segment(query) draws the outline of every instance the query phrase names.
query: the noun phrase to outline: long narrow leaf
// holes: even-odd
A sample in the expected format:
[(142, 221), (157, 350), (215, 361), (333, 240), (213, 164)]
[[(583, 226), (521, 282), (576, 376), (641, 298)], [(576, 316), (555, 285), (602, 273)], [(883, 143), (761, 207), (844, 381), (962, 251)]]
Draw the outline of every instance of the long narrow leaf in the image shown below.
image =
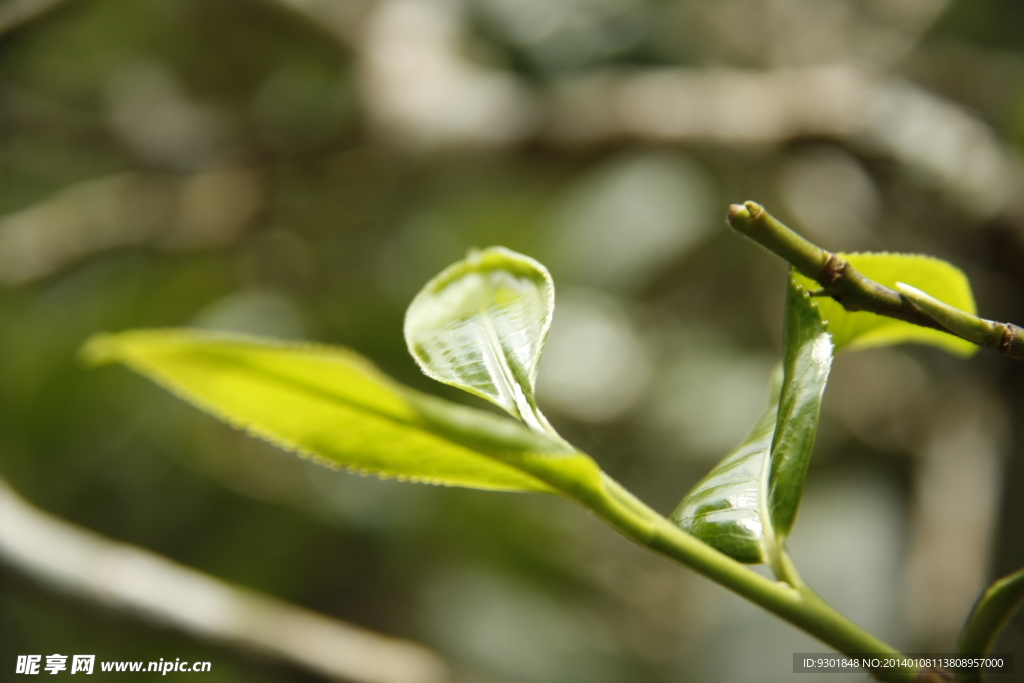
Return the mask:
[(831, 337), (815, 303), (802, 288), (791, 279), (787, 300), (784, 339), (784, 374), (775, 429), (772, 441), (768, 471), (768, 507), (777, 542), (781, 543), (790, 533), (797, 513), (816, 436), (823, 396), (831, 367), (834, 349)]
[(786, 304), (784, 352), (781, 383), (774, 382), (771, 404), (748, 438), (733, 451), (686, 495), (671, 517), (681, 527), (739, 561), (750, 563), (766, 562), (789, 534), (796, 516), (816, 433), (822, 396), (831, 366), (833, 346), (816, 306), (802, 287), (791, 277)]
[(539, 433), (554, 433), (536, 406), (535, 381), (542, 347), (550, 326), (554, 304), (554, 287), (548, 271), (535, 260), (501, 247), (493, 247), (470, 253), (467, 258), (452, 265), (428, 283), (414, 299), (407, 312), (404, 330), (409, 350), (427, 375), (439, 381), (458, 387), (492, 401)]
[(600, 471), (589, 457), (566, 449), (563, 444), (531, 431), (512, 420), (426, 396), (395, 383), (356, 353), (342, 348), (280, 342), (183, 330), (133, 331), (92, 338), (83, 351), (92, 362), (121, 362), (167, 388), (180, 397), (237, 428), (333, 467), (342, 467), (362, 473), (429, 483), (495, 490), (553, 492), (548, 480), (564, 479), (596, 481)]

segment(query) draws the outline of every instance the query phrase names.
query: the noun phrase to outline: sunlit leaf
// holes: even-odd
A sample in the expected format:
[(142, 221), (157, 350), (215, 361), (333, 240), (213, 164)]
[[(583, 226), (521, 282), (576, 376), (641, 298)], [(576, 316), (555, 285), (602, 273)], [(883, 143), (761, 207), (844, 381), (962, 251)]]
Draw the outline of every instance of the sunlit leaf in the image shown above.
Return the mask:
[(485, 250), (471, 252), (467, 258), (452, 265), (428, 283), (415, 298), (407, 311), (404, 330), (408, 347), (425, 374), (439, 381), (458, 387), (492, 401), (538, 432), (553, 432), (535, 404), (535, 381), (543, 344), (550, 326), (554, 304), (554, 287), (547, 270), (534, 260), (501, 247), (492, 247)]
[(829, 335), (815, 303), (795, 281), (791, 279), (786, 303), (784, 354), (780, 376), (773, 383), (770, 406), (747, 439), (728, 455), (686, 495), (670, 518), (694, 535), (736, 559), (748, 563), (767, 562), (789, 534), (800, 502), (818, 424), (822, 396), (830, 370), (833, 348)]
[(533, 432), (513, 420), (427, 396), (395, 383), (362, 357), (347, 349), (308, 344), (294, 344), (186, 330), (157, 330), (96, 336), (84, 348), (85, 357), (96, 363), (119, 362), (152, 379), (180, 397), (237, 428), (328, 465), (358, 472), (428, 483), (499, 490), (552, 492), (551, 480), (565, 481), (576, 487), (594, 486), (600, 471), (589, 457), (566, 449), (565, 445)]
[[(976, 309), (969, 281), (963, 272), (946, 261), (923, 255), (888, 253), (841, 253), (840, 255), (866, 276), (887, 287), (894, 288), (897, 282), (909, 284), (952, 306), (973, 314)], [(822, 316), (827, 322), (838, 352), (845, 348), (858, 349), (911, 342), (932, 345), (961, 356), (967, 356), (976, 352), (978, 347), (967, 341), (943, 332), (867, 312), (846, 312), (839, 303), (828, 297), (819, 297), (819, 308)], [(817, 288), (817, 284), (805, 277), (797, 275), (798, 282), (809, 289)]]

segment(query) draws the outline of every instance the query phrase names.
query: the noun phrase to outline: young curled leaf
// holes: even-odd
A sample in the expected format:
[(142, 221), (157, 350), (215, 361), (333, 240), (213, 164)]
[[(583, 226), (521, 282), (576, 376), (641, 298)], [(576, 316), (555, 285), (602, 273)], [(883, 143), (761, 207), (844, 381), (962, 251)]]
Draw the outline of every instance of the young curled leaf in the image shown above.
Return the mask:
[(772, 390), (770, 404), (748, 437), (728, 455), (684, 497), (670, 518), (685, 530), (738, 561), (754, 564), (767, 562), (764, 546), (764, 524), (761, 513), (765, 457), (770, 451), (778, 412), (779, 382), (775, 382)]
[(428, 483), (494, 490), (556, 492), (564, 481), (578, 488), (599, 487), (600, 470), (590, 458), (506, 418), (427, 396), (394, 382), (362, 357), (348, 349), (310, 344), (297, 344), (189, 330), (150, 330), (96, 336), (83, 348), (85, 357), (95, 363), (120, 362), (160, 384), (183, 399), (239, 429), (327, 465), (368, 474)]
[(428, 283), (415, 298), (407, 311), (404, 328), (405, 338), (410, 351), (425, 374), (438, 381), (458, 387), (495, 403), (537, 432), (555, 434), (535, 403), (535, 382), (542, 348), (550, 326), (554, 305), (554, 286), (548, 271), (535, 260), (501, 247), (471, 252), (465, 259), (450, 266)]
[(681, 527), (737, 560), (748, 563), (769, 563), (776, 570), (783, 543), (793, 526), (803, 489), (818, 424), (822, 397), (831, 366), (833, 347), (830, 336), (814, 302), (795, 279), (791, 277), (786, 304), (784, 352), (780, 376), (773, 383), (770, 405), (748, 438), (729, 454), (685, 496), (670, 518)]

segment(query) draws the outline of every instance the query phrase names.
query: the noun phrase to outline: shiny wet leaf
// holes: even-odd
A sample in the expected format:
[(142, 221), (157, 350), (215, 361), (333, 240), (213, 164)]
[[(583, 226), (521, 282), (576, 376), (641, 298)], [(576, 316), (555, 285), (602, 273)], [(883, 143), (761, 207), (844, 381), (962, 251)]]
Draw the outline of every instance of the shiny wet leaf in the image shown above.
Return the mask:
[(784, 353), (780, 376), (773, 383), (770, 405), (749, 436), (688, 493), (670, 517), (684, 529), (737, 560), (749, 563), (767, 562), (777, 553), (793, 526), (802, 493), (819, 420), (821, 402), (832, 361), (833, 344), (815, 303), (795, 280), (791, 278), (786, 303)]

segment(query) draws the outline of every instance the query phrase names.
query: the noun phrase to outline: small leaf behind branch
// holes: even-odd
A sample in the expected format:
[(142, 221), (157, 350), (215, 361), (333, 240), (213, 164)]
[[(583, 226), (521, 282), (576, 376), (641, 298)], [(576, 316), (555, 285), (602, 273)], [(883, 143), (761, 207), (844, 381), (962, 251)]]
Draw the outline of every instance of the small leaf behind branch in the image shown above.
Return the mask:
[(551, 434), (555, 433), (537, 407), (535, 396), (535, 381), (542, 347), (550, 326), (554, 305), (554, 288), (550, 275), (542, 265), (534, 260), (501, 247), (492, 247), (482, 251), (470, 253), (467, 258), (452, 265), (428, 283), (415, 298), (407, 311), (404, 330), (409, 350), (427, 376), (478, 395), (495, 403), (536, 431)]
[[(838, 253), (865, 276), (887, 287), (895, 289), (897, 282), (907, 283), (922, 290), (952, 306), (972, 314), (977, 311), (968, 279), (962, 271), (946, 261), (925, 255), (892, 253)], [(910, 342), (933, 345), (960, 356), (969, 356), (978, 350), (976, 345), (943, 332), (865, 311), (848, 312), (840, 304), (829, 297), (819, 297), (818, 302), (821, 315), (826, 321), (838, 352), (848, 348), (852, 350)], [(797, 279), (800, 284), (809, 289), (817, 288), (817, 284), (798, 273)]]
[(686, 495), (671, 517), (681, 527), (737, 560), (749, 563), (769, 562), (775, 570), (782, 545), (793, 525), (802, 493), (818, 424), (822, 396), (831, 366), (833, 345), (816, 306), (801, 286), (791, 277), (786, 305), (784, 353), (781, 376), (773, 382), (770, 406), (747, 439), (728, 455)]
[(391, 380), (358, 354), (343, 348), (306, 344), (294, 344), (186, 330), (153, 330), (98, 336), (88, 342), (83, 352), (94, 363), (121, 362), (193, 404), (237, 428), (328, 465), (358, 472), (428, 483), (497, 490), (554, 492), (549, 481), (566, 482), (578, 488), (597, 486), (600, 470), (588, 457), (508, 419), (418, 393)]

